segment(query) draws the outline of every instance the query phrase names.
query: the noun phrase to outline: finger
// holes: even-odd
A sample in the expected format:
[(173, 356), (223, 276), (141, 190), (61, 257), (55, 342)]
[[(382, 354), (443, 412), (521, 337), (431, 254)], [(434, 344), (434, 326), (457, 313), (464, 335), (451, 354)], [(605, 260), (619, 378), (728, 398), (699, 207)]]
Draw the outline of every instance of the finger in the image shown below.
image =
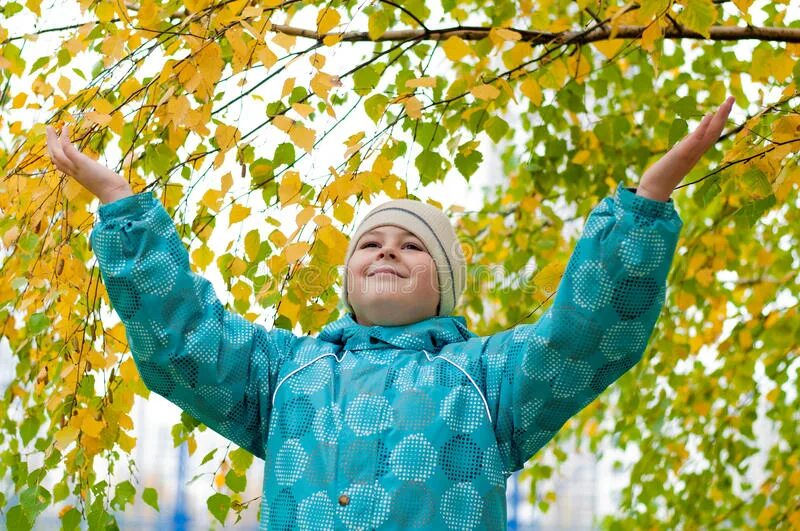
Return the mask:
[(77, 155), (81, 154), (80, 153), (73, 144), (70, 139), (69, 130), (66, 125), (61, 137), (62, 148), (65, 155), (69, 158), (70, 162), (74, 163)]
[(726, 99), (726, 100), (719, 108), (711, 121), (709, 129), (714, 135), (713, 141), (718, 140), (720, 134), (726, 123), (734, 102), (735, 98), (731, 96)]
[(74, 157), (70, 151), (70, 148), (75, 149), (69, 141), (68, 126), (65, 125), (60, 136), (58, 146), (60, 150), (60, 156), (59, 160), (69, 174), (75, 176), (77, 173), (77, 167), (74, 160)]

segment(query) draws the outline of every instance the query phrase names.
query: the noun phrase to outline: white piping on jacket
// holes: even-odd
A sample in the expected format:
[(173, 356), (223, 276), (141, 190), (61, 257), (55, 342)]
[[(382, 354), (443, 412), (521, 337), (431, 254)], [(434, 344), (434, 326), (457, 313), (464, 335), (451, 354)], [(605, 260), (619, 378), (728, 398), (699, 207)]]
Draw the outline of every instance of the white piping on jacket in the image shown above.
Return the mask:
[[(484, 394), (474, 380), (467, 371), (445, 356), (439, 355), (432, 358), (428, 352), (423, 349), (423, 351), (429, 361), (433, 362), (436, 359), (443, 359), (455, 367), (465, 375), (469, 380), (478, 393), (482, 400), (490, 423), (493, 422), (489, 406)], [(349, 351), (346, 350), (340, 359), (333, 353), (326, 353), (321, 355), (293, 370), (278, 382), (272, 397), (272, 405), (274, 406), (276, 395), (281, 385), (288, 380), (291, 376), (319, 360), (325, 357), (332, 356), (340, 363)]]
[(298, 372), (308, 366), (325, 357), (332, 356), (336, 358), (337, 362), (341, 362), (349, 351), (345, 351), (341, 358), (339, 358), (333, 353), (326, 353), (319, 356), (297, 368), (293, 370), (281, 380), (277, 385), (273, 393), (272, 402), (273, 407), (275, 402), (275, 397), (281, 385), (286, 381), (294, 374)]
[(440, 358), (448, 362), (452, 365), (458, 369), (467, 377), (474, 387), (483, 401), (490, 423), (493, 423), (492, 418), (489, 407), (488, 402), (479, 387), (470, 375), (464, 369), (448, 358), (442, 355), (435, 356), (433, 359), (426, 350), (422, 350), (425, 354), (429, 361)]

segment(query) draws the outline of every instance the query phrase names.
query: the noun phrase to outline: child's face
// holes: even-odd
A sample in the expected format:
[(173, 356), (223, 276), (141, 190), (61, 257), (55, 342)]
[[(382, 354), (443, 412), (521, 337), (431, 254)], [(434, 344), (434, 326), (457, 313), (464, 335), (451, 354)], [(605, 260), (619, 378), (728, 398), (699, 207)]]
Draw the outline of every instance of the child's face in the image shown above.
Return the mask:
[(400, 227), (387, 225), (378, 227), (361, 236), (349, 260), (347, 270), (348, 300), (360, 324), (370, 326), (374, 325), (393, 326), (414, 323), (436, 315), (439, 299), (438, 280), (435, 263), (420, 239)]

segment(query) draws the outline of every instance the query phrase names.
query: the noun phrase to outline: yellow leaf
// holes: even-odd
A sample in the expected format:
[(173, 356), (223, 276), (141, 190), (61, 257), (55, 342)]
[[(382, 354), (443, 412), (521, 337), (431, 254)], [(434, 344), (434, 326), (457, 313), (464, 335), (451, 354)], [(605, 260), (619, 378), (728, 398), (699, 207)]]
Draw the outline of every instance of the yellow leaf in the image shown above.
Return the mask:
[(129, 453), (135, 448), (136, 438), (131, 436), (121, 430), (118, 434), (117, 443), (122, 450)]
[(295, 83), (295, 78), (291, 77), (286, 79), (283, 84), (283, 86), (281, 94), (281, 98), (284, 98), (291, 93), (294, 87)]
[(342, 34), (328, 34), (330, 35), (326, 35), (323, 39), (323, 43), (327, 46), (332, 46), (336, 44), (342, 40)]
[(800, 116), (794, 115), (788, 115), (778, 118), (772, 125), (772, 141), (777, 142), (784, 142), (794, 140), (800, 138)]
[(151, 27), (157, 25), (159, 22), (159, 8), (154, 0), (142, 0), (140, 7), (137, 13), (137, 17), (142, 27)]
[(128, 415), (123, 413), (118, 417), (117, 424), (122, 428), (128, 430), (133, 429), (133, 424), (132, 419)]
[(773, 517), (778, 511), (777, 506), (773, 504), (767, 506), (762, 510), (757, 519), (757, 523), (759, 527), (764, 529), (768, 528), (771, 521)]
[(309, 153), (312, 151), (316, 135), (315, 131), (306, 127), (306, 126), (299, 122), (295, 122), (294, 126), (289, 131), (289, 135), (293, 143), (300, 147)]
[(283, 207), (296, 202), (299, 200), (299, 194), (302, 185), (299, 173), (295, 171), (287, 171), (280, 184), (278, 193), (280, 201)]
[(120, 369), (119, 373), (123, 381), (130, 382), (134, 382), (139, 379), (139, 374), (137, 369), (133, 358), (129, 357), (120, 365)]
[(296, 41), (296, 36), (291, 35), (284, 33), (278, 33), (273, 37), (272, 42), (273, 42), (288, 52), (290, 52)]
[(676, 296), (676, 302), (678, 306), (681, 311), (685, 311), (693, 305), (695, 304), (695, 297), (690, 293), (684, 291), (680, 291)]
[(591, 156), (590, 151), (586, 150), (580, 150), (573, 156), (572, 161), (574, 164), (579, 165), (583, 164), (588, 161)]
[(249, 216), (251, 212), (251, 208), (243, 206), (238, 204), (234, 204), (230, 211), (229, 224), (232, 224), (240, 222), (245, 219)]
[(223, 124), (219, 124), (216, 129), (215, 134), (215, 140), (222, 151), (225, 151), (231, 148), (240, 138), (241, 134), (237, 128), (235, 127)]
[(276, 247), (282, 247), (286, 244), (288, 240), (284, 234), (278, 229), (274, 229), (268, 237), (269, 241), (275, 244)]
[(64, 515), (71, 510), (74, 506), (70, 504), (66, 504), (68, 505), (65, 505), (59, 510), (58, 515), (59, 519), (63, 519)]
[(655, 41), (662, 37), (662, 31), (660, 25), (656, 19), (643, 32), (640, 43), (642, 48), (647, 51), (652, 52), (655, 50)]
[(259, 231), (255, 229), (248, 232), (248, 233), (245, 237), (245, 251), (247, 256), (250, 261), (255, 260), (256, 256), (257, 256), (261, 246), (261, 237)]
[(317, 237), (325, 246), (328, 250), (328, 257), (330, 263), (338, 264), (343, 262), (345, 253), (348, 246), (348, 242), (346, 236), (332, 225), (328, 224), (320, 227), (317, 233)]
[(436, 78), (432, 77), (419, 77), (421, 78), (411, 79), (406, 81), (406, 88), (429, 87), (436, 87)]
[(63, 452), (70, 444), (76, 440), (79, 433), (78, 427), (71, 426), (67, 426), (57, 431), (54, 435), (55, 443), (55, 447), (59, 450)]
[(331, 88), (335, 86), (340, 87), (342, 84), (339, 78), (321, 71), (318, 71), (312, 78), (309, 84), (313, 92), (321, 98), (326, 101)]
[(294, 121), (287, 117), (283, 115), (278, 115), (273, 117), (271, 124), (284, 132), (288, 133), (292, 127), (294, 123)]
[(104, 427), (104, 423), (95, 419), (94, 417), (94, 413), (90, 412), (85, 415), (82, 422), (81, 427), (82, 431), (92, 437), (99, 437), (100, 433)]
[(204, 206), (213, 212), (217, 212), (221, 206), (221, 203), (224, 197), (224, 192), (218, 190), (208, 189), (204, 194), (199, 203)]
[(352, 222), (354, 215), (354, 210), (353, 206), (348, 203), (344, 201), (338, 201), (334, 206), (334, 217), (341, 222), (345, 224), (348, 224)]
[(301, 116), (305, 119), (307, 119), (314, 109), (311, 105), (297, 102), (292, 104), (292, 109), (294, 110)]
[(196, 439), (193, 434), (192, 437), (191, 435), (187, 440), (187, 447), (188, 453), (190, 456), (194, 454), (197, 448), (197, 444)]
[(20, 92), (13, 98), (12, 103), (12, 108), (17, 109), (22, 107), (25, 103), (27, 99), (27, 94), (23, 92)]
[(309, 220), (313, 217), (316, 211), (313, 206), (306, 206), (302, 211), (297, 214), (296, 219), (296, 223), (299, 228), (307, 224)]
[(621, 39), (615, 39), (613, 40), (609, 40), (599, 41), (591, 43), (592, 45), (606, 57), (609, 59), (611, 59), (619, 52), (623, 45), (624, 45), (625, 41)]
[(273, 255), (267, 260), (268, 267), (273, 276), (278, 276), (282, 274), (282, 270), (287, 266), (287, 261), (285, 257), (281, 255)]
[(106, 23), (111, 21), (115, 14), (115, 8), (112, 2), (99, 2), (95, 10), (95, 14), (100, 22)]
[(326, 6), (318, 15), (317, 20), (317, 29), (318, 33), (323, 34), (327, 33), (340, 22), (340, 14), (336, 10)]
[(278, 58), (276, 54), (264, 43), (259, 43), (255, 49), (255, 54), (261, 62), (265, 68), (269, 68), (277, 62)]
[(204, 243), (192, 252), (192, 260), (193, 264), (201, 270), (205, 270), (212, 262), (215, 256), (211, 249)]
[(442, 49), (444, 50), (445, 54), (450, 60), (455, 62), (460, 60), (468, 54), (474, 54), (472, 48), (462, 39), (456, 36), (451, 36), (442, 43)]
[(566, 266), (563, 262), (556, 261), (550, 263), (541, 269), (533, 278), (533, 283), (536, 288), (536, 294), (535, 298), (539, 301), (545, 300), (553, 294), (557, 289)]
[(325, 56), (321, 54), (317, 53), (313, 53), (308, 57), (308, 61), (315, 69), (319, 70), (325, 66)]
[(541, 105), (543, 98), (541, 89), (537, 81), (531, 77), (529, 77), (524, 80), (520, 86), (522, 93), (531, 100), (532, 103), (536, 106)]
[(699, 284), (704, 287), (708, 287), (712, 284), (713, 280), (713, 273), (712, 269), (708, 268), (704, 268), (696, 273), (695, 277)]
[(298, 242), (289, 245), (284, 248), (284, 254), (288, 262), (294, 262), (304, 257), (310, 249), (310, 244), (306, 242)]
[(521, 39), (521, 35), (519, 32), (505, 28), (496, 28), (494, 27), (490, 29), (489, 36), (495, 46), (499, 45), (506, 41), (518, 41)]
[(299, 315), (300, 309), (300, 305), (291, 301), (288, 297), (284, 295), (280, 302), (280, 306), (278, 312), (281, 315), (285, 316), (292, 323), (296, 323)]
[(542, 87), (557, 90), (561, 88), (569, 72), (567, 67), (562, 59), (556, 59), (547, 64), (546, 67), (542, 68), (539, 82)]
[(422, 105), (419, 99), (414, 96), (409, 97), (403, 100), (403, 101), (406, 112), (408, 116), (414, 119), (419, 119), (422, 115), (421, 108), (422, 110)]
[(111, 119), (110, 115), (92, 111), (85, 113), (85, 118), (92, 122), (102, 126), (104, 126), (109, 123)]
[(500, 93), (499, 89), (491, 85), (487, 84), (483, 84), (471, 88), (470, 93), (477, 98), (490, 101), (495, 99)]

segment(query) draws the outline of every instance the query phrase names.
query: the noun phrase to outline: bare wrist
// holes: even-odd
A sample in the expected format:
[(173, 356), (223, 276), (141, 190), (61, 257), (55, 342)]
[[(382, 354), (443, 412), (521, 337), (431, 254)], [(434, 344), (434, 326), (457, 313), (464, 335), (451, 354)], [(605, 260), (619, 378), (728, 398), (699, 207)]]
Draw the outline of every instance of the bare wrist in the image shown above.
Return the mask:
[(105, 204), (133, 195), (133, 193), (128, 183), (125, 182), (117, 186), (101, 193), (98, 196), (102, 204)]
[(643, 197), (660, 201), (665, 202), (669, 200), (670, 196), (670, 192), (666, 191), (658, 190), (654, 190), (648, 187), (646, 184), (640, 183), (637, 187), (636, 194)]

